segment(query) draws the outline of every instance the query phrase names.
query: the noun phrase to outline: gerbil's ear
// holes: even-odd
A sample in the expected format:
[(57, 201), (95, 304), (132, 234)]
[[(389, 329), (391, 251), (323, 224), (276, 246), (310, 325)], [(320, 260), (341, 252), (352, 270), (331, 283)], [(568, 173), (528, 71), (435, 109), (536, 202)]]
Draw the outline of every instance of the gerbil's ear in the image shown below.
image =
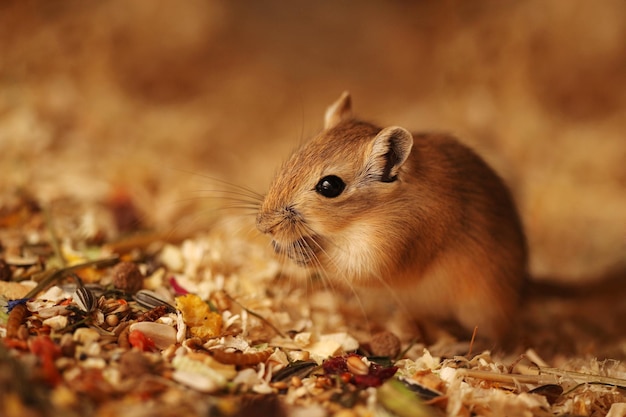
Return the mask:
[(396, 180), (400, 168), (406, 161), (411, 151), (413, 144), (413, 138), (410, 132), (403, 128), (394, 126), (383, 129), (374, 139), (372, 150), (367, 162), (368, 170), (374, 171), (375, 175), (380, 177), (380, 180), (384, 182), (392, 182)]
[(325, 113), (324, 122), (324, 129), (326, 130), (330, 129), (334, 127), (342, 121), (352, 117), (351, 97), (349, 92), (345, 91), (341, 95), (338, 100), (328, 107)]

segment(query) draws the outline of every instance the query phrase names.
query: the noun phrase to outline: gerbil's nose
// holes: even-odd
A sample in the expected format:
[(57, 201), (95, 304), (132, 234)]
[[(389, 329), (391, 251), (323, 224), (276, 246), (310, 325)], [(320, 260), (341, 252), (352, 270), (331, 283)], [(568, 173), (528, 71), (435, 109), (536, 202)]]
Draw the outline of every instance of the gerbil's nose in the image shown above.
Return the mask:
[(259, 212), (256, 218), (256, 227), (261, 233), (273, 235), (274, 230), (279, 223), (277, 220), (271, 221), (271, 216), (268, 215), (262, 212)]
[(261, 209), (257, 214), (256, 225), (258, 230), (265, 234), (269, 234), (273, 236), (276, 232), (281, 233), (286, 229), (290, 229), (292, 224), (296, 222), (299, 215), (295, 208), (291, 206), (285, 206), (287, 207)]

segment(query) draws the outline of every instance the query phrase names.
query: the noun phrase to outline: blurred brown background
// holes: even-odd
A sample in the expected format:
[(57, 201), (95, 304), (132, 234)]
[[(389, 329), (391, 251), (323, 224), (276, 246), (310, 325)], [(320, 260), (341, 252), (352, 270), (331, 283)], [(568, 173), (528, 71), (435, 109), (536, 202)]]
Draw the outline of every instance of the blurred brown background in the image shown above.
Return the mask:
[(590, 1), (387, 1), (337, 2), (227, 1), (32, 1), (0, 1), (0, 196), (24, 187), (44, 202), (68, 196), (85, 201), (101, 201), (117, 187), (128, 188), (153, 224), (164, 229), (190, 213), (201, 218), (203, 200), (196, 200), (197, 190), (211, 188), (210, 181), (192, 173), (218, 177), (263, 192), (277, 166), (297, 144), (314, 134), (320, 127), (324, 109), (344, 90), (352, 91), (356, 114), (384, 125), (398, 124), (413, 130), (447, 130), (478, 150), (509, 182), (519, 204), (531, 243), (533, 275), (570, 279), (592, 277), (626, 259), (626, 1)]

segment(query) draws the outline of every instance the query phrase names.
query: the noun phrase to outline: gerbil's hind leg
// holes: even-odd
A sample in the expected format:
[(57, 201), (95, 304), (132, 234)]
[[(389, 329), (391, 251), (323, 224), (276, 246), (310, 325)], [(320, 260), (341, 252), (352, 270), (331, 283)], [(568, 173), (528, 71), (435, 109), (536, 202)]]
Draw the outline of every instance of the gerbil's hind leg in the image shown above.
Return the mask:
[(512, 331), (513, 326), (512, 311), (508, 311), (503, 305), (496, 303), (490, 302), (490, 297), (482, 297), (474, 295), (473, 300), (463, 300), (457, 305), (456, 316), (458, 322), (470, 335), (476, 328), (476, 336), (477, 340), (489, 340), (493, 342), (501, 342), (505, 341)]
[(510, 271), (506, 266), (512, 264), (508, 260), (502, 261), (495, 257), (481, 259), (481, 251), (475, 251), (475, 257), (468, 257), (466, 252), (448, 259), (450, 268), (448, 272), (451, 279), (447, 282), (455, 282), (455, 287), (450, 289), (451, 296), (449, 300), (452, 317), (470, 334), (477, 328), (476, 336), (478, 340), (486, 340), (494, 342), (502, 342), (511, 331), (518, 305), (519, 297), (519, 288), (522, 279)]

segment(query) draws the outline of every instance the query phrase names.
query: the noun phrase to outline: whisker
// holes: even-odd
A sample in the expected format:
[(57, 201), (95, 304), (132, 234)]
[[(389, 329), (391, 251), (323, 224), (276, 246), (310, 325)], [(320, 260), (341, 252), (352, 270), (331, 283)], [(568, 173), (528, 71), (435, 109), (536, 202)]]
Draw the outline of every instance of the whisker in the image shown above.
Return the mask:
[(260, 235), (261, 233), (256, 227), (254, 222), (251, 224), (250, 224), (245, 235), (250, 239), (251, 239)]
[(379, 275), (374, 276), (374, 277), (388, 293), (392, 298), (396, 306), (401, 308), (403, 317), (410, 317), (411, 319), (412, 315), (409, 308), (406, 304), (401, 298), (398, 292), (394, 290), (391, 284), (383, 277)]
[[(327, 271), (325, 269), (319, 258), (313, 249), (312, 249), (307, 241), (300, 238), (297, 242), (299, 247), (301, 251), (306, 251), (307, 255), (311, 262), (314, 266), (318, 276), (321, 282), (326, 290), (332, 290), (334, 293), (334, 288), (332, 284), (332, 280), (328, 279)], [(310, 280), (311, 279), (307, 280), (307, 285), (309, 284)], [(298, 231), (299, 236), (303, 235)]]
[(177, 198), (176, 202), (190, 202), (207, 201), (205, 200), (212, 201), (210, 200), (217, 201), (223, 200), (235, 202), (245, 204), (255, 208), (260, 208), (260, 202), (246, 200), (232, 197), (225, 197), (203, 196), (198, 196), (196, 197), (190, 197), (178, 199)]
[[(292, 261), (288, 258), (287, 254), (283, 251), (277, 253), (278, 258), (278, 262), (279, 260), (281, 266), (280, 270), (284, 272), (288, 270), (288, 266), (286, 265), (291, 265)], [(288, 276), (289, 278), (288, 286), (291, 288), (296, 287), (296, 285), (294, 285), (292, 280), (293, 276), (290, 274), (284, 275), (286, 274), (281, 274), (284, 276)], [(271, 240), (268, 244), (271, 246)], [(273, 252), (273, 247), (272, 250)], [(305, 282), (306, 284), (306, 279)]]
[(261, 200), (265, 197), (263, 195), (258, 193), (251, 189), (246, 187), (205, 174), (193, 171), (177, 168), (173, 168), (174, 170), (202, 178), (217, 182), (239, 190), (243, 192), (248, 193), (248, 196), (252, 197), (256, 197), (257, 199)]
[(215, 210), (225, 211), (230, 210), (237, 210), (246, 211), (246, 213), (244, 214), (256, 215), (257, 209), (253, 207), (242, 206), (232, 205), (225, 205), (227, 206), (216, 207)]
[[(236, 235), (243, 235), (244, 233), (250, 238), (252, 235), (260, 233), (255, 227), (253, 222), (251, 223), (245, 221), (241, 221), (241, 219), (249, 219), (249, 217), (233, 216), (228, 217), (224, 217), (219, 220), (224, 224), (230, 223), (237, 225), (236, 229), (233, 230)], [(244, 228), (248, 231), (244, 232)]]
[[(193, 225), (200, 224), (202, 229), (218, 222), (229, 220), (235, 221), (237, 218), (244, 219), (253, 219), (256, 215), (257, 209), (252, 207), (248, 207), (233, 205), (222, 205), (203, 209), (194, 209), (192, 213), (188, 213), (178, 218), (176, 222), (170, 227), (169, 234), (173, 236), (179, 233), (186, 234), (192, 234), (198, 231), (198, 227), (193, 228)], [(234, 211), (229, 215), (217, 214), (227, 212), (230, 210)]]
[[(208, 213), (212, 211), (217, 212), (221, 212), (231, 210), (235, 210), (244, 212), (244, 214), (249, 215), (255, 215), (258, 211), (258, 207), (253, 205), (243, 204), (227, 204), (229, 205), (221, 204), (223, 205), (216, 206), (206, 210), (202, 210), (201, 213), (204, 214)], [(180, 202), (193, 201), (197, 201), (197, 199), (183, 199), (178, 201)]]
[[(327, 259), (334, 263), (334, 261), (315, 238), (311, 237), (315, 233), (311, 233), (308, 240), (300, 239), (299, 241), (302, 245), (306, 245), (305, 248), (310, 254), (313, 263), (319, 273), (318, 275), (325, 289), (330, 290), (334, 293), (336, 292), (335, 281), (329, 277), (328, 272), (317, 255), (317, 251), (312, 248), (310, 242), (315, 245), (318, 250), (325, 255)], [(306, 231), (314, 232), (304, 222), (298, 225)], [(297, 231), (300, 237), (304, 236), (304, 232), (303, 234), (299, 227)]]
[[(339, 277), (347, 289), (355, 296), (358, 308), (360, 312), (366, 323), (366, 326), (369, 330), (370, 324), (367, 309), (357, 290), (357, 288), (351, 280), (343, 275), (344, 274), (339, 274)], [(310, 238), (309, 241), (313, 242), (319, 250), (321, 252), (325, 254), (327, 259), (332, 262), (336, 270), (341, 270), (337, 264), (335, 259), (331, 258), (327, 252), (317, 240), (313, 238)], [(314, 231), (305, 223), (301, 223), (301, 225), (305, 230), (310, 231), (314, 236)], [(341, 249), (340, 245), (334, 244), (335, 247)], [(333, 279), (328, 280), (332, 285)], [(385, 283), (387, 287), (389, 283)], [(315, 255), (315, 256), (317, 260), (317, 256)]]
[(232, 197), (221, 196), (223, 194), (244, 197), (249, 198), (251, 202), (260, 203), (264, 200), (262, 196), (250, 195), (246, 193), (238, 191), (218, 189), (198, 189), (193, 192), (200, 193), (200, 192), (207, 193), (215, 193), (219, 194), (221, 198), (234, 198)]

